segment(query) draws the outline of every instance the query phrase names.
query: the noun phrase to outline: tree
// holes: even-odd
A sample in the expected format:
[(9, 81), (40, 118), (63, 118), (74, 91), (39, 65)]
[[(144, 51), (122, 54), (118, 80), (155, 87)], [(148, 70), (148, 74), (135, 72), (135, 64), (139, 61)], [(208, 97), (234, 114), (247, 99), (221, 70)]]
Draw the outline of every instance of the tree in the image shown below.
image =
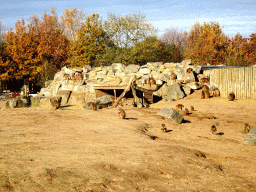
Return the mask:
[(170, 45), (174, 44), (178, 49), (180, 53), (181, 57), (182, 56), (184, 52), (184, 48), (186, 37), (186, 33), (181, 30), (178, 30), (178, 28), (170, 27), (165, 29), (163, 34), (161, 35), (160, 40), (166, 45)]
[(255, 65), (256, 63), (256, 33), (252, 33), (250, 36), (249, 41), (245, 44), (244, 48), (245, 46), (245, 56), (248, 60), (248, 65)]
[(140, 13), (136, 14), (135, 13), (126, 15), (125, 16), (117, 15), (113, 14), (115, 13), (108, 13), (108, 17), (105, 21), (104, 23), (104, 27), (106, 31), (111, 37), (116, 45), (119, 47), (125, 47), (123, 48), (131, 47), (137, 43), (138, 43), (148, 37), (156, 35), (157, 31), (151, 23), (147, 22), (146, 16)]
[(93, 14), (91, 15), (86, 17), (81, 29), (78, 33), (77, 38), (78, 36), (77, 41), (72, 41), (70, 48), (70, 61), (69, 61), (71, 66), (79, 66), (88, 65), (95, 66), (102, 65), (103, 63), (102, 56), (104, 53), (104, 49), (105, 49), (110, 46), (111, 46), (111, 42), (108, 36), (104, 30), (102, 26), (102, 23), (98, 14)]
[(155, 61), (169, 62), (173, 61), (174, 62), (178, 60), (179, 55), (178, 50), (174, 44), (170, 45), (165, 45), (155, 36), (154, 36), (146, 38), (143, 42), (137, 43), (132, 49), (130, 54), (131, 56), (131, 62), (133, 63), (142, 65), (147, 63), (148, 62), (157, 62)]
[(222, 63), (224, 63), (228, 39), (222, 31), (222, 30), (218, 23), (214, 22), (209, 22), (211, 23), (205, 23), (201, 26), (198, 22), (192, 27), (187, 36), (186, 41), (184, 57), (192, 59), (192, 62), (199, 65), (204, 65), (208, 63), (215, 65)]
[(23, 18), (21, 22), (17, 21), (15, 25), (15, 31), (9, 30), (7, 34), (5, 39), (6, 43), (5, 53), (7, 56), (6, 60), (0, 64), (0, 67), (2, 71), (0, 78), (3, 80), (15, 79), (18, 80), (25, 78), (35, 79), (42, 84), (45, 81), (53, 78), (54, 73), (61, 67), (64, 65), (67, 58), (68, 57), (67, 50), (69, 42), (63, 33), (58, 22), (58, 16), (53, 8), (50, 15), (44, 13), (41, 21), (36, 14), (29, 19), (30, 23), (26, 26)]
[(80, 30), (82, 26), (82, 22), (85, 16), (83, 13), (83, 10), (79, 10), (78, 12), (77, 8), (70, 9), (72, 10), (65, 9), (61, 17), (61, 23), (65, 34), (69, 40), (77, 40), (77, 34)]
[(244, 38), (238, 33), (237, 33), (234, 38), (231, 39), (227, 48), (227, 53), (225, 59), (225, 63), (226, 65), (235, 66), (244, 66), (248, 65), (248, 59), (246, 56), (246, 54), (247, 40)]

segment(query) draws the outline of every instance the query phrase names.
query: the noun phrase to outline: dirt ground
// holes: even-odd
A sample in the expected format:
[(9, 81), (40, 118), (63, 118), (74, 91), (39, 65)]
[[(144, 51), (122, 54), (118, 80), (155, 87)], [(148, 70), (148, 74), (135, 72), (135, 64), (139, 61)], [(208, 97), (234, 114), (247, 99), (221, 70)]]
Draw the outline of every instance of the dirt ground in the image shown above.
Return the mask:
[[(174, 191), (230, 191), (256, 191), (256, 147), (242, 143), (244, 124), (249, 123), (252, 127), (256, 127), (256, 100), (236, 100), (232, 102), (222, 98), (199, 99), (201, 93), (197, 91), (184, 99), (172, 102), (160, 102), (153, 104), (148, 108), (125, 108), (128, 119), (122, 120), (117, 116), (118, 108), (107, 108), (96, 111), (86, 110), (81, 107), (64, 107), (58, 110), (54, 110), (42, 108), (32, 108), (4, 109), (5, 102), (1, 102), (0, 119), (0, 191), (30, 192), (39, 191), (61, 192), (90, 191), (98, 192), (105, 191), (165, 191), (169, 192)], [(196, 110), (188, 116), (184, 116), (185, 122), (178, 124), (170, 120), (161, 118), (155, 114), (163, 107), (175, 108), (176, 104), (182, 104), (188, 109), (192, 104)], [(211, 125), (216, 125), (218, 134), (214, 136), (211, 132)], [(168, 130), (165, 134), (160, 130), (163, 122)]]

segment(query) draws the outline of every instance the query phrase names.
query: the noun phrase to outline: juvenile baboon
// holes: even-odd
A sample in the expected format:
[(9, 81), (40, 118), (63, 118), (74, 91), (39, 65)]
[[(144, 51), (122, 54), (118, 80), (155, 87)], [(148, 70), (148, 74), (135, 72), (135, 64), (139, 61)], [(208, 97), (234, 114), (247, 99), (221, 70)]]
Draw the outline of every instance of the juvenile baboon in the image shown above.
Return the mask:
[(188, 73), (190, 73), (194, 70), (192, 68), (188, 68), (186, 71)]
[(166, 129), (165, 124), (163, 124), (161, 125), (162, 129), (161, 127), (162, 132), (167, 132), (167, 127)]
[(213, 92), (214, 92), (213, 95), (215, 97), (220, 97), (220, 92), (218, 88), (215, 88)]
[(54, 100), (53, 103), (54, 107), (53, 105), (53, 109), (59, 109), (60, 105), (60, 103), (56, 100)]
[(83, 74), (78, 72), (76, 72), (74, 78), (74, 80), (83, 80)]
[(212, 134), (216, 135), (217, 133), (217, 129), (215, 125), (212, 125), (211, 128)]
[(230, 101), (234, 101), (235, 99), (235, 95), (232, 91), (228, 96), (228, 100)]
[(88, 104), (87, 102), (87, 105), (92, 107), (92, 110), (96, 111), (98, 107), (97, 103), (93, 102), (89, 102)]
[(125, 119), (126, 118), (126, 114), (124, 110), (121, 108), (119, 108), (119, 110), (118, 114), (119, 114), (121, 119)]
[(205, 93), (202, 89), (201, 94), (201, 99), (204, 99), (205, 97)]
[(148, 81), (148, 85), (149, 83), (151, 88), (151, 84), (152, 85), (156, 84), (156, 81), (152, 78), (154, 77), (149, 77)]
[(250, 125), (249, 127), (248, 123), (245, 123), (244, 133), (248, 133), (250, 130)]
[(61, 97), (54, 97), (50, 99), (51, 104), (53, 108), (51, 109), (59, 109), (61, 101)]
[(181, 109), (185, 106), (181, 104), (177, 104), (176, 106), (176, 110), (180, 110), (178, 109), (183, 110)]
[(176, 80), (177, 79), (177, 75), (176, 74), (172, 72), (171, 75), (171, 80)]
[(189, 113), (189, 111), (186, 107), (185, 110), (184, 115), (188, 115)]
[(204, 84), (203, 83), (209, 84), (209, 77), (207, 76), (208, 77), (204, 77), (200, 79), (200, 83)]
[(70, 75), (69, 74), (65, 74), (64, 77), (65, 80), (69, 80), (70, 79)]
[(192, 106), (190, 106), (191, 111), (195, 111), (194, 107)]

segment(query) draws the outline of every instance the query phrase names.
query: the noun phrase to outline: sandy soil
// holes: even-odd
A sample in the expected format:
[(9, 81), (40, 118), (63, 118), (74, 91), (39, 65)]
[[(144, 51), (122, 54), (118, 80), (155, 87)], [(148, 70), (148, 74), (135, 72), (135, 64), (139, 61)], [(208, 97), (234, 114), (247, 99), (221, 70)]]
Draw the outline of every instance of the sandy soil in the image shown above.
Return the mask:
[[(200, 100), (200, 92), (196, 92), (181, 100), (173, 102), (161, 102), (154, 104), (149, 108), (125, 108), (127, 115), (127, 120), (118, 119), (118, 108), (103, 109), (96, 111), (86, 110), (79, 107), (64, 107), (55, 111), (50, 109), (38, 108), (4, 109), (4, 102), (1, 102), (0, 119), (0, 191), (18, 191), (22, 192), (33, 191), (130, 191), (224, 191), (256, 191), (256, 147), (242, 143), (244, 123), (249, 123), (252, 127), (256, 127), (256, 100), (237, 100), (231, 102), (221, 98), (212, 98), (208, 100)], [(179, 124), (167, 119), (163, 120), (155, 114), (163, 107), (174, 108), (179, 103), (188, 108), (193, 105), (196, 111), (185, 117), (185, 123)], [(217, 127), (218, 135), (213, 135), (210, 128), (213, 124)], [(162, 122), (166, 125), (168, 132), (164, 134), (161, 130)]]

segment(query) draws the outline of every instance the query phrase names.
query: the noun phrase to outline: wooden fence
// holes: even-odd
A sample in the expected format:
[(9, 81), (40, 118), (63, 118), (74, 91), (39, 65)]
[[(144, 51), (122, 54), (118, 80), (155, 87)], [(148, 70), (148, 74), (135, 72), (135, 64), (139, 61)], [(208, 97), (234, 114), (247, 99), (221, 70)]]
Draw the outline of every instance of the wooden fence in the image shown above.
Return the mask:
[(212, 69), (206, 72), (209, 74), (210, 78), (210, 83), (219, 88), (221, 95), (221, 97), (227, 98), (227, 97), (230, 92), (234, 92), (236, 97), (236, 98), (245, 99), (256, 99), (256, 67), (246, 67), (242, 68), (228, 68)]

